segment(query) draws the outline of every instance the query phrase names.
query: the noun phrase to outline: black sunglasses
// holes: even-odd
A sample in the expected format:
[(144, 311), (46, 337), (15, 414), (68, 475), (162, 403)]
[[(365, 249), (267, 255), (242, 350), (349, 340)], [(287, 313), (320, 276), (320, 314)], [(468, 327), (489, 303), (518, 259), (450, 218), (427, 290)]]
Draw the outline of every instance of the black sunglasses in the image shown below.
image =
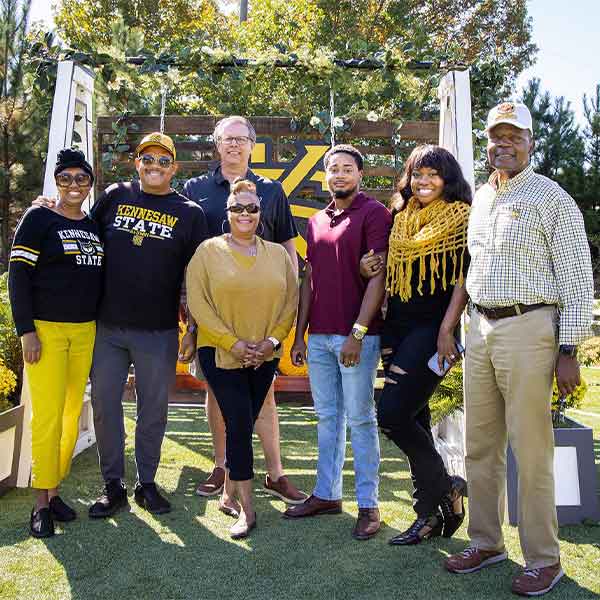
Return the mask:
[(90, 175), (82, 173), (76, 174), (74, 176), (68, 173), (61, 173), (56, 176), (55, 179), (57, 187), (63, 188), (67, 188), (71, 186), (73, 182), (79, 187), (84, 187), (91, 186), (92, 181)]
[(163, 156), (157, 157), (149, 154), (145, 154), (140, 157), (143, 165), (148, 166), (152, 165), (156, 163), (162, 168), (168, 168), (175, 162), (171, 158)]
[(257, 214), (260, 210), (260, 205), (255, 203), (243, 204), (238, 203), (227, 206), (227, 211), (237, 214), (241, 214), (245, 211), (248, 214)]

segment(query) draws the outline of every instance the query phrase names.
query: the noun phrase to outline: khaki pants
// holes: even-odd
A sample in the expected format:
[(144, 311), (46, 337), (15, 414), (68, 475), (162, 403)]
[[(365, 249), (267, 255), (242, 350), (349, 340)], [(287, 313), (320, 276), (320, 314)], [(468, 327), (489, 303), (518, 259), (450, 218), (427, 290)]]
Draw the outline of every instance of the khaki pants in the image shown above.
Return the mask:
[(527, 568), (539, 568), (556, 563), (559, 559), (558, 529), (554, 493), (553, 463), (554, 443), (550, 408), (554, 368), (557, 353), (556, 310), (552, 307), (538, 309), (519, 316), (496, 320), (488, 320), (474, 309), (467, 336), (465, 370), (466, 456), (466, 468), (469, 487), (469, 534), (473, 546), (485, 550), (504, 550), (502, 527), (504, 519), (506, 488), (506, 452), (509, 439), (518, 465), (518, 515), (521, 546)]

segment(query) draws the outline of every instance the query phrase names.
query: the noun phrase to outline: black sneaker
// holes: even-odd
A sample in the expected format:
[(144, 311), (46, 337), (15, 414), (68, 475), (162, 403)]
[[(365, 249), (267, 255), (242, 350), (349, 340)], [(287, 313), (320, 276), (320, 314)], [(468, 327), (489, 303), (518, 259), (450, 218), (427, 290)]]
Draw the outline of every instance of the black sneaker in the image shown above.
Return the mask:
[(75, 520), (77, 516), (77, 514), (75, 510), (64, 502), (58, 495), (49, 500), (49, 507), (52, 518), (57, 521), (62, 522), (67, 522)]
[(171, 506), (167, 499), (165, 498), (159, 493), (155, 483), (138, 483), (135, 485), (134, 496), (136, 503), (141, 507), (153, 514), (163, 514), (171, 511)]
[(89, 509), (89, 518), (106, 518), (115, 514), (119, 509), (127, 504), (127, 491), (125, 485), (119, 480), (110, 480), (105, 485), (104, 492)]
[(35, 509), (32, 509), (30, 520), (30, 534), (36, 538), (43, 538), (52, 537), (54, 534), (54, 523), (49, 508), (41, 508), (36, 513)]

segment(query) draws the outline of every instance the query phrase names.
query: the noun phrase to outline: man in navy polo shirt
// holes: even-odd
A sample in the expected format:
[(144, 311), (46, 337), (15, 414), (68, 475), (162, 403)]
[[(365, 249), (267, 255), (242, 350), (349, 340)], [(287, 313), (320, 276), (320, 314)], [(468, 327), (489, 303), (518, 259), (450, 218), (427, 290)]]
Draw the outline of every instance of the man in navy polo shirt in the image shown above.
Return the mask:
[[(240, 176), (253, 181), (257, 187), (257, 193), (261, 200), (261, 217), (257, 232), (265, 240), (282, 244), (288, 252), (297, 272), (297, 257), (294, 239), (298, 234), (287, 198), (280, 183), (257, 175), (249, 169), (250, 156), (256, 140), (255, 130), (248, 120), (240, 116), (232, 116), (223, 119), (216, 124), (213, 137), (221, 161), (215, 170), (207, 174), (191, 179), (185, 184), (183, 192), (185, 196), (199, 204), (206, 215), (210, 236), (216, 236), (230, 231), (225, 209), (231, 183)], [(307, 496), (295, 487), (284, 474), (281, 460), (279, 440), (279, 422), (275, 402), (273, 385), (271, 386), (256, 424), (256, 431), (262, 443), (268, 472), (263, 489), (290, 504), (301, 504)], [(207, 480), (199, 484), (196, 493), (202, 496), (218, 495), (224, 489), (225, 475), (225, 427), (223, 417), (210, 387), (207, 396), (206, 409), (209, 426), (212, 434), (215, 459), (215, 467)], [(229, 497), (225, 488), (220, 506), (224, 512), (237, 508), (235, 501)]]
[(301, 288), (295, 341), (291, 353), (292, 362), (298, 366), (305, 361), (307, 350), (303, 335), (309, 325), (308, 360), (310, 385), (318, 420), (317, 430), (318, 442), (317, 479), (313, 493), (302, 505), (289, 508), (283, 515), (288, 518), (298, 518), (322, 514), (333, 514), (342, 512), (342, 476), (345, 457), (346, 423), (350, 426), (359, 513), (352, 536), (361, 540), (372, 538), (380, 528), (378, 505), (378, 472), (380, 455), (378, 433), (374, 402), (374, 385), (379, 356), (380, 309), (384, 294), (384, 271), (368, 281), (360, 276), (360, 257), (371, 250), (385, 259), (392, 216), (382, 204), (359, 191), (363, 168), (363, 156), (351, 145), (337, 145), (327, 152), (324, 159), (326, 181), (333, 199), (328, 206), (311, 217), (307, 229), (307, 269)]

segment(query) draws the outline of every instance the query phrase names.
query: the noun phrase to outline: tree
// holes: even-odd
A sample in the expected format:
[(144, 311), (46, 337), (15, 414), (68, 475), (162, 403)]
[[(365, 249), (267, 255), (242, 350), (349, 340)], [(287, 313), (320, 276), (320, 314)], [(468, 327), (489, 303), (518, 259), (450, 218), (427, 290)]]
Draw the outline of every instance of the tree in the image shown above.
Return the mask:
[(524, 88), (522, 100), (529, 108), (533, 117), (535, 146), (532, 158), (532, 162), (537, 172), (555, 180), (575, 198), (579, 200), (582, 211), (588, 207), (581, 206), (584, 179), (584, 164), (585, 150), (583, 140), (575, 120), (575, 115), (569, 103), (562, 96), (552, 99), (550, 92), (542, 91), (540, 80), (533, 78)]
[(586, 194), (589, 204), (597, 210), (600, 206), (600, 83), (596, 88), (596, 95), (589, 98), (584, 94), (583, 102), (585, 119), (587, 123), (584, 129), (585, 147), (585, 157), (587, 166), (586, 189)]
[[(281, 114), (307, 121), (329, 106), (330, 87), (334, 88), (337, 114), (350, 118), (376, 111), (378, 118), (395, 119), (428, 116), (437, 110), (436, 88), (439, 77), (437, 72), (411, 73), (401, 67), (410, 61), (431, 60), (453, 64), (462, 63), (473, 66), (475, 108), (483, 112), (490, 107), (490, 94), (479, 93), (486, 88), (500, 95), (511, 86), (518, 72), (530, 65), (535, 54), (525, 0), (368, 0), (256, 0), (250, 4), (250, 20), (239, 26), (236, 14), (222, 15), (216, 0), (63, 0), (55, 19), (61, 36), (68, 44), (86, 52), (104, 51), (111, 40), (111, 24), (121, 16), (128, 28), (138, 28), (144, 39), (143, 51), (180, 63), (180, 71), (168, 75), (170, 87), (169, 112), (208, 113)], [(333, 58), (376, 57), (388, 67), (374, 72), (336, 69)], [(232, 55), (253, 57), (266, 66), (248, 70), (211, 68), (211, 64)], [(299, 68), (275, 69), (268, 65), (278, 59), (295, 61)], [(154, 78), (153, 92), (160, 88), (164, 74)]]
[[(35, 122), (34, 107), (25, 91), (24, 80), (24, 65), (27, 48), (26, 30), (31, 0), (0, 0), (0, 33), (1, 37), (0, 54), (0, 253), (0, 269), (7, 269), (11, 226), (11, 201), (22, 189), (30, 174), (26, 164), (31, 163), (35, 136), (31, 128), (32, 118)], [(33, 139), (28, 139), (29, 135), (33, 135)]]

